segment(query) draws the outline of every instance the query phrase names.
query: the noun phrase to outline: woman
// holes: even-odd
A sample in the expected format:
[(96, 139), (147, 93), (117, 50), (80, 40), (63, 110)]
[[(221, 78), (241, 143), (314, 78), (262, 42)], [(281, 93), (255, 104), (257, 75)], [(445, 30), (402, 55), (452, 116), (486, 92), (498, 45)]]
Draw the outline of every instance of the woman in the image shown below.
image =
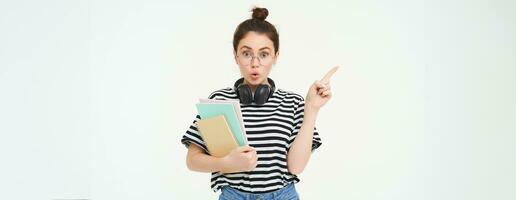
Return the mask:
[(234, 34), (233, 43), (235, 61), (240, 68), (242, 78), (236, 81), (234, 86), (215, 91), (209, 95), (209, 99), (240, 99), (243, 118), (249, 145), (235, 149), (229, 154), (222, 158), (210, 156), (204, 143), (197, 130), (196, 121), (200, 119), (199, 114), (183, 136), (181, 142), (188, 147), (187, 164), (189, 170), (212, 173), (211, 186), (213, 191), (223, 190), (219, 199), (295, 199), (299, 198), (294, 186), (299, 180), (297, 176), (303, 171), (310, 157), (311, 152), (321, 145), (321, 140), (314, 124), (319, 110), (331, 97), (329, 82), (330, 78), (337, 68), (333, 68), (323, 79), (312, 84), (305, 99), (301, 96), (295, 93), (276, 88), (274, 81), (268, 77), (272, 67), (276, 62), (279, 55), (279, 36), (274, 26), (265, 20), (268, 15), (268, 10), (264, 8), (254, 8), (252, 18), (244, 21), (237, 28)]

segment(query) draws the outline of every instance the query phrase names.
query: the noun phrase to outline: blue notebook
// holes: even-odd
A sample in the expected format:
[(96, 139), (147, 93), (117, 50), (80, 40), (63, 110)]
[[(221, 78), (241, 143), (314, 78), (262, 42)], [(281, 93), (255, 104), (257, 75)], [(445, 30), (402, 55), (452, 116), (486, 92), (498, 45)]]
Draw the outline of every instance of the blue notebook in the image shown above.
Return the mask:
[(224, 115), (233, 135), (239, 146), (243, 146), (247, 145), (245, 134), (242, 129), (242, 125), (240, 123), (239, 118), (237, 115), (233, 105), (225, 103), (197, 103), (196, 106), (201, 119), (206, 119), (212, 117), (220, 115)]

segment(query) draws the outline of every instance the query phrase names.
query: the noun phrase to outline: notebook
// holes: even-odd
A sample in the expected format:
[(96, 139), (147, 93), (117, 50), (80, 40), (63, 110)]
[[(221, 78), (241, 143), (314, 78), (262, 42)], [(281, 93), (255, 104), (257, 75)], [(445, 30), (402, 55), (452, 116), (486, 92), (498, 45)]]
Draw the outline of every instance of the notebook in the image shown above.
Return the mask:
[(243, 133), (244, 141), (247, 141), (246, 132), (242, 115), (241, 111), (240, 102), (239, 100), (226, 100), (208, 99), (199, 99), (200, 103), (222, 103), (231, 104), (233, 105), (241, 127), (241, 129)]
[(197, 103), (196, 106), (201, 119), (204, 119), (220, 115), (224, 115), (225, 118), (230, 128), (233, 135), (239, 146), (243, 146), (247, 145), (247, 140), (245, 136), (245, 132), (243, 132), (242, 127), (243, 126), (240, 121), (237, 115), (233, 104), (229, 103)]
[(210, 154), (215, 157), (223, 157), (230, 153), (234, 149), (238, 147), (238, 145), (232, 134), (229, 126), (223, 114), (218, 116), (197, 120), (198, 129), (207, 147)]

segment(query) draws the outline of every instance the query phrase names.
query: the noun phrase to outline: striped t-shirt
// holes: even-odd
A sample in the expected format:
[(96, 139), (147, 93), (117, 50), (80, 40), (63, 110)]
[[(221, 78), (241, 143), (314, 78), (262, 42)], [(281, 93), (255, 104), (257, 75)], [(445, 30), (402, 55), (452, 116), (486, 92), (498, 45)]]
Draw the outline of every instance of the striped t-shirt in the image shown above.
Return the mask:
[[(304, 110), (304, 101), (303, 97), (297, 94), (280, 89), (276, 89), (273, 94), (266, 103), (262, 105), (252, 104), (241, 104), (242, 115), (243, 119), (249, 146), (254, 147), (257, 151), (258, 160), (256, 168), (253, 171), (224, 174), (217, 172), (213, 172), (211, 176), (211, 189), (215, 192), (224, 186), (228, 185), (233, 188), (246, 192), (257, 193), (261, 193), (270, 192), (281, 188), (290, 183), (295, 183), (299, 182), (299, 178), (287, 171), (287, 153), (296, 136), (298, 133), (303, 122)], [(207, 149), (198, 131), (196, 123), (200, 118), (198, 114), (192, 124), (183, 136), (181, 142), (187, 146), (192, 143), (198, 145), (207, 153)], [(233, 88), (228, 87), (223, 89), (218, 90), (209, 95), (209, 99), (218, 99), (223, 100), (234, 99), (238, 99)], [(314, 128), (312, 151), (321, 146), (321, 140), (316, 128)]]

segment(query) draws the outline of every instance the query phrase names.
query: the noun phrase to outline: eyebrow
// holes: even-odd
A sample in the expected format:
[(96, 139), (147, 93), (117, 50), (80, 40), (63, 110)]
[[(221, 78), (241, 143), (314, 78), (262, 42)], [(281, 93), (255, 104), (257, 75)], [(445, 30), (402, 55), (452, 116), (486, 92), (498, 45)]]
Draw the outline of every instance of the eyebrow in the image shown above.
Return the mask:
[[(267, 47), (263, 47), (258, 50), (269, 49), (269, 50), (272, 48)], [(243, 49), (242, 48), (252, 49), (252, 48), (248, 46), (244, 46), (239, 49)]]

